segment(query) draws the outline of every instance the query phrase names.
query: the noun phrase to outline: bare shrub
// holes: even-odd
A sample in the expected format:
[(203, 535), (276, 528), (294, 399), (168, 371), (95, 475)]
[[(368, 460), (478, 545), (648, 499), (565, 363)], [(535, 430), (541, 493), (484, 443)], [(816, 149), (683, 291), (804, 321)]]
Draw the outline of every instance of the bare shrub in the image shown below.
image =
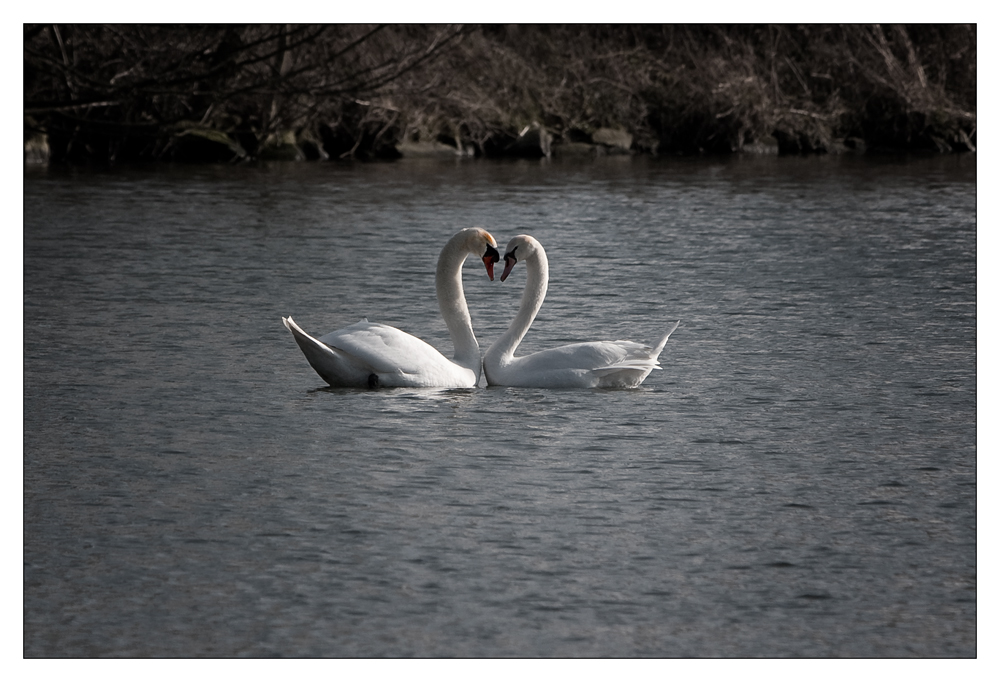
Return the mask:
[(659, 153), (737, 152), (767, 143), (786, 153), (836, 151), (856, 143), (870, 148), (950, 150), (974, 149), (976, 124), (976, 28), (964, 25), (881, 26), (877, 25), (681, 25), (492, 25), (482, 26), (410, 25), (211, 25), (27, 25), (24, 29), (26, 139), (46, 135), (54, 159), (111, 161), (147, 158), (180, 158), (193, 141), (217, 145), (204, 153), (215, 158), (257, 158), (287, 146), (306, 158), (391, 158), (401, 140), (445, 142), (464, 152), (499, 154), (510, 151), (521, 132), (544, 128), (546, 141), (589, 143), (597, 130), (612, 129), (632, 136), (634, 150)]

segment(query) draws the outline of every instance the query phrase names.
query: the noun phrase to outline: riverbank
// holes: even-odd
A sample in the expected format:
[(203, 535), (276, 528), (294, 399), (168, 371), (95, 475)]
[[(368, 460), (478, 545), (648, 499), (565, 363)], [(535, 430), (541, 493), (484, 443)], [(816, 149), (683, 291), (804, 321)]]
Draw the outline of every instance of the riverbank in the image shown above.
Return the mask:
[(25, 163), (109, 164), (146, 160), (236, 162), (263, 159), (390, 159), (402, 156), (563, 156), (617, 154), (780, 154), (903, 151), (958, 152), (976, 150), (976, 26), (961, 25), (877, 26), (697, 25), (267, 26), (25, 25), (24, 34), (25, 81), (24, 110)]

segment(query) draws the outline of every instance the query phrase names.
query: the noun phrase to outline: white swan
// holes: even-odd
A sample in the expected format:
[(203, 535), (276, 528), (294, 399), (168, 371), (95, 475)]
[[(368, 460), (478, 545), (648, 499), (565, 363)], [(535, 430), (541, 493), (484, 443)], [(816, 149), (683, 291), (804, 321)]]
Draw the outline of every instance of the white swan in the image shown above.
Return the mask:
[(543, 302), (548, 285), (548, 261), (542, 245), (530, 235), (517, 235), (507, 244), (501, 281), (505, 280), (517, 262), (524, 261), (527, 271), (527, 280), (517, 315), (507, 330), (486, 352), (483, 363), (488, 385), (549, 388), (580, 387), (634, 388), (640, 384), (653, 369), (660, 369), (657, 359), (670, 335), (678, 327), (679, 321), (652, 347), (630, 341), (601, 341), (570, 344), (520, 357), (513, 354), (528, 330)]
[(439, 307), (450, 332), (455, 349), (454, 360), (449, 360), (427, 343), (394, 327), (370, 322), (366, 319), (316, 339), (305, 332), (290, 317), (282, 319), (315, 371), (329, 384), (336, 387), (473, 387), (478, 384), (482, 367), (479, 346), (474, 333), (462, 283), (462, 267), (469, 254), (481, 257), (491, 281), (493, 277), (493, 264), (499, 260), (496, 241), (486, 230), (479, 228), (466, 228), (455, 234), (442, 249), (436, 270), (436, 288)]

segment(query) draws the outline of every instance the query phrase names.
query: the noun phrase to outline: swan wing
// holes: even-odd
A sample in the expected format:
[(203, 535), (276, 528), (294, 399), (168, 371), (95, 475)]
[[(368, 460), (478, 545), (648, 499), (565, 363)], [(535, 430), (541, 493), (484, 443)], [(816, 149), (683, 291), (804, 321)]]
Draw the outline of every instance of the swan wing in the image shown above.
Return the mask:
[(568, 344), (521, 357), (515, 357), (501, 371), (501, 376), (495, 377), (500, 384), (537, 387), (634, 387), (639, 385), (653, 369), (662, 369), (658, 363), (658, 357), (669, 337), (677, 327), (676, 322), (667, 333), (653, 346), (627, 340), (587, 342)]
[(521, 366), (527, 369), (578, 369), (592, 371), (619, 368), (630, 368), (655, 365), (654, 348), (644, 344), (625, 340), (574, 343), (539, 352), (517, 359), (523, 362)]
[[(366, 319), (316, 339), (309, 338), (289, 317), (286, 322), (312, 366), (331, 385), (372, 386), (371, 374), (377, 375), (377, 385), (391, 387), (399, 386), (420, 387), (470, 387), (476, 384), (475, 372), (454, 363), (421, 339), (388, 325), (370, 322)], [(300, 341), (300, 335), (305, 335), (314, 342), (305, 345)], [(330, 365), (334, 356), (338, 362), (335, 370)]]
[(407, 373), (417, 373), (430, 362), (441, 361), (450, 362), (438, 351), (424, 341), (397, 328), (363, 319), (357, 323), (322, 336), (318, 339), (325, 344), (348, 353), (364, 362), (376, 372), (391, 372), (397, 370)]
[(477, 378), (475, 372), (459, 365), (444, 356), (431, 345), (416, 337), (391, 326), (362, 320), (357, 323), (323, 336), (319, 339), (325, 344), (349, 354), (369, 366), (379, 378), (379, 384), (385, 386), (436, 387), (473, 387)]
[[(601, 384), (602, 377), (609, 373), (619, 372), (621, 363), (628, 361), (630, 351), (645, 349), (647, 354), (651, 349), (632, 342), (599, 341), (569, 344), (520, 357), (513, 358), (492, 377), (487, 378), (493, 382), (505, 385), (548, 388), (569, 387), (593, 387)], [(640, 371), (648, 372), (645, 367)]]

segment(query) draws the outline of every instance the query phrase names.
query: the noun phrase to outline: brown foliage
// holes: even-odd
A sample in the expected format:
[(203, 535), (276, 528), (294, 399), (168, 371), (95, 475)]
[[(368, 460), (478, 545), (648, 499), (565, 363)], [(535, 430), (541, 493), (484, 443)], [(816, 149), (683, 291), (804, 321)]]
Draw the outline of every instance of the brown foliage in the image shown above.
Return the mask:
[(52, 25), (24, 27), (26, 133), (46, 132), (55, 159), (112, 161), (145, 158), (183, 158), (191, 140), (216, 141), (219, 158), (253, 158), (286, 144), (314, 157), (390, 157), (401, 140), (439, 140), (480, 153), (501, 153), (528, 126), (538, 123), (558, 142), (588, 141), (599, 128), (616, 128), (632, 133), (635, 150), (667, 152), (733, 152), (776, 143), (783, 152), (835, 151), (851, 145), (894, 149), (973, 150), (976, 120), (976, 27), (961, 25), (880, 26), (876, 25), (739, 25), (345, 26)]

